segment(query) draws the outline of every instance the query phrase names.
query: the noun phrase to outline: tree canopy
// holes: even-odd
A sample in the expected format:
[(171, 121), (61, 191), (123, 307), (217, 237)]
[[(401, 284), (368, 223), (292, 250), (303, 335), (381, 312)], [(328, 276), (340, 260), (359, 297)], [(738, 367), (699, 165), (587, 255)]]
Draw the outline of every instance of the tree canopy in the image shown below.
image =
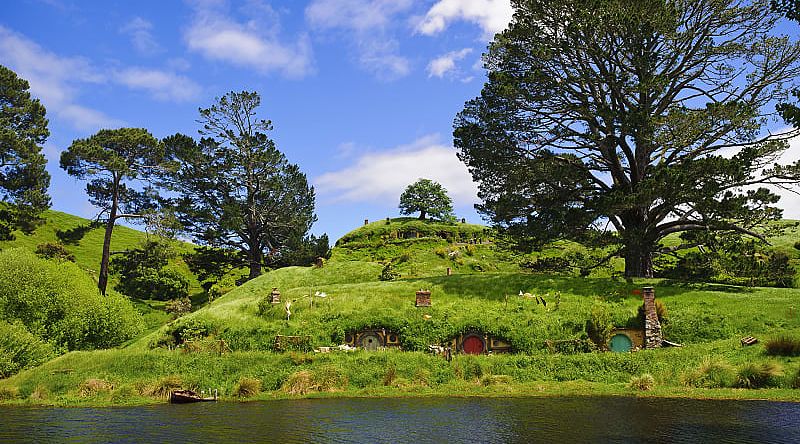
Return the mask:
[[(626, 276), (653, 276), (652, 256), (697, 244), (698, 233), (762, 235), (756, 229), (765, 221), (779, 218), (778, 196), (760, 185), (791, 186), (797, 182), (800, 165), (774, 165), (793, 134), (763, 136), (763, 126), (776, 103), (799, 72), (800, 48), (795, 40), (772, 34), (779, 15), (771, 11), (768, 1), (714, 0), (645, 0), (634, 2), (619, 0), (511, 0), (516, 12), (508, 29), (496, 36), (484, 58), (489, 77), (479, 97), (469, 101), (455, 120), (454, 144), (479, 185), (480, 211), (528, 247), (560, 237), (618, 245), (611, 253), (624, 255)], [(687, 233), (684, 244), (667, 248), (660, 241), (670, 233)]]
[[(800, 25), (800, 0), (772, 0), (771, 4), (774, 10), (784, 15), (789, 19), (799, 23)], [(786, 122), (800, 129), (800, 106), (796, 103), (784, 102), (777, 105), (777, 109)], [(791, 93), (795, 100), (800, 100), (800, 88), (795, 88)]]
[(82, 180), (87, 180), (86, 190), (91, 203), (101, 209), (98, 219), (104, 221), (106, 225), (98, 284), (100, 291), (105, 295), (108, 279), (111, 238), (114, 226), (119, 219), (143, 219), (157, 208), (157, 194), (152, 187), (137, 187), (137, 181), (151, 176), (159, 170), (163, 157), (162, 145), (147, 130), (140, 128), (121, 128), (112, 130), (105, 129), (86, 139), (76, 139), (61, 156), (60, 165), (70, 175)]
[(262, 101), (258, 93), (245, 91), (227, 93), (208, 108), (200, 109), (201, 137), (200, 142), (181, 134), (172, 135), (163, 141), (173, 166), (171, 173), (163, 180), (177, 196), (172, 202), (176, 209), (176, 214), (188, 233), (199, 243), (212, 247), (236, 251), (243, 254), (221, 254), (217, 259), (237, 262), (233, 265), (248, 267), (250, 279), (259, 276), (269, 256), (278, 254), (291, 240), (302, 239), (316, 219), (314, 212), (315, 194), (297, 165), (290, 164), (266, 133), (272, 130), (272, 122), (257, 118), (256, 111)]
[(50, 206), (50, 199), (47, 190), (50, 180), (50, 176), (45, 169), (46, 160), (42, 152), (42, 146), (49, 135), (48, 124), (45, 108), (38, 99), (32, 98), (29, 89), (29, 83), (4, 66), (0, 65), (0, 192), (2, 199), (0, 206), (0, 239), (10, 239), (12, 230), (20, 229), (26, 232), (32, 231), (40, 222), (39, 214)]
[(442, 220), (453, 219), (453, 211), (452, 200), (448, 195), (446, 189), (439, 183), (431, 180), (422, 178), (407, 187), (401, 195), (399, 207), (402, 214), (411, 214), (419, 212), (419, 219), (423, 220), (428, 216)]

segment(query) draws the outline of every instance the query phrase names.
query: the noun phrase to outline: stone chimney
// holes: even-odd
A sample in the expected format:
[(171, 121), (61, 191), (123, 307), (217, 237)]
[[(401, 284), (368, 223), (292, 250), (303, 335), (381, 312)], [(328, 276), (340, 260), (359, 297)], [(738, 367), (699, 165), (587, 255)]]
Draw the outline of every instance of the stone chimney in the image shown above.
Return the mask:
[(642, 290), (645, 318), (644, 335), (645, 335), (644, 346), (646, 348), (657, 348), (661, 347), (663, 339), (662, 336), (660, 323), (658, 317), (655, 302), (655, 293), (653, 287), (644, 287)]

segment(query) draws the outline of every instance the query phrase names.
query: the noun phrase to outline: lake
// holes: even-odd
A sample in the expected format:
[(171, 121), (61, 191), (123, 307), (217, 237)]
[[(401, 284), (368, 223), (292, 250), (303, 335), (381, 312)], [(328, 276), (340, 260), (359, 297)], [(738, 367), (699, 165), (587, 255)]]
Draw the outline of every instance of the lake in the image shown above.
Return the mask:
[(87, 443), (112, 442), (208, 442), (231, 443), (256, 442), (295, 443), (317, 442), (326, 443), (490, 443), (657, 442), (800, 443), (800, 404), (774, 402), (592, 397), (586, 398), (451, 398), (287, 400), (251, 403), (212, 403), (109, 408), (56, 408), (0, 407), (0, 442), (64, 442)]

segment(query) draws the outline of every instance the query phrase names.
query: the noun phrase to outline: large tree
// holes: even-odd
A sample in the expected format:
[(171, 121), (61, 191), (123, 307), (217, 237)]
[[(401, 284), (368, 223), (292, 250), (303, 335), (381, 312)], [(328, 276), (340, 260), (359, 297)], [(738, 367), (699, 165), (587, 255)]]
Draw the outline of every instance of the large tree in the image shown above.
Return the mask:
[(760, 184), (790, 185), (796, 182), (800, 166), (774, 166), (792, 134), (763, 136), (763, 125), (787, 85), (797, 76), (800, 48), (795, 40), (770, 35), (779, 16), (771, 11), (768, 0), (511, 0), (516, 12), (508, 29), (495, 37), (485, 58), (489, 78), (479, 97), (468, 102), (456, 119), (454, 136), (458, 154), (479, 184), (480, 211), (521, 240), (534, 244), (558, 238), (584, 239), (600, 237), (620, 246), (616, 253), (624, 256), (626, 276), (653, 276), (652, 254), (669, 250), (660, 243), (668, 234), (685, 232), (734, 233), (763, 237), (756, 229), (763, 221), (780, 217), (776, 196)]
[(50, 199), (47, 193), (50, 177), (45, 169), (46, 160), (42, 152), (42, 145), (49, 135), (48, 124), (45, 108), (38, 99), (32, 98), (29, 91), (29, 83), (4, 66), (0, 65), (0, 193), (2, 197), (0, 204), (0, 239), (11, 239), (13, 230), (18, 229), (29, 232), (39, 224), (41, 212), (49, 208)]
[[(774, 10), (784, 15), (789, 19), (794, 21), (800, 23), (800, 0), (772, 0), (771, 3)], [(800, 128), (800, 104), (789, 102), (785, 102), (777, 105), (777, 109), (786, 122), (792, 125), (796, 128)], [(794, 99), (800, 99), (800, 88), (797, 88), (790, 92)]]
[(453, 213), (452, 199), (448, 196), (447, 191), (442, 185), (429, 179), (421, 178), (414, 183), (409, 185), (400, 196), (400, 202), (399, 207), (402, 214), (411, 214), (419, 212), (419, 220), (425, 220), (426, 216), (442, 220), (446, 220), (454, 218)]
[(108, 280), (110, 249), (112, 235), (115, 224), (121, 219), (142, 220), (153, 214), (157, 208), (157, 195), (151, 186), (144, 186), (139, 182), (143, 179), (147, 179), (162, 168), (163, 152), (161, 144), (147, 130), (140, 128), (122, 128), (111, 130), (105, 129), (86, 139), (76, 139), (61, 156), (60, 165), (70, 175), (82, 180), (87, 180), (86, 191), (92, 204), (101, 209), (98, 219), (105, 223), (105, 231), (98, 283), (101, 293), (105, 294)]
[(205, 136), (198, 143), (188, 136), (177, 134), (163, 141), (174, 167), (166, 182), (178, 196), (174, 201), (177, 215), (194, 239), (204, 245), (242, 253), (221, 255), (227, 260), (240, 261), (234, 265), (249, 267), (249, 279), (259, 276), (269, 256), (276, 254), (292, 239), (302, 238), (316, 219), (314, 212), (315, 194), (297, 165), (290, 164), (266, 133), (272, 130), (272, 122), (257, 118), (256, 111), (262, 101), (256, 92), (229, 92), (208, 108), (200, 109), (201, 136)]

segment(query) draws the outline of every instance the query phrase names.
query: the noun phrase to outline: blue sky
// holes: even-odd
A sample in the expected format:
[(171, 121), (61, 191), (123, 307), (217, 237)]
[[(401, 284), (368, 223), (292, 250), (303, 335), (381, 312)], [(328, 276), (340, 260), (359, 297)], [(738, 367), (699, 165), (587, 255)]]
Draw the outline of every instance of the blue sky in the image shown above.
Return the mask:
[[(472, 207), (477, 201), (476, 188), (452, 147), (452, 121), (465, 102), (478, 94), (486, 77), (479, 60), (493, 34), (503, 29), (513, 14), (508, 0), (351, 0), (269, 1), (265, 0), (117, 1), (22, 0), (6, 4), (0, 22), (0, 61), (30, 82), (32, 93), (43, 101), (49, 113), (51, 136), (45, 146), (52, 178), (53, 209), (89, 217), (96, 215), (83, 192), (84, 184), (71, 178), (58, 168), (58, 156), (75, 139), (89, 136), (101, 128), (126, 126), (146, 128), (159, 138), (178, 132), (197, 136), (197, 107), (205, 107), (230, 90), (255, 90), (262, 95), (261, 116), (274, 122), (273, 138), (292, 163), (298, 163), (316, 189), (318, 222), (311, 231), (337, 238), (364, 222), (398, 215), (398, 199), (405, 186), (422, 176), (442, 182), (454, 199), (457, 215), (475, 223), (481, 220)], [(787, 216), (800, 218), (800, 201), (786, 202)], [(798, 143), (790, 156), (800, 152)]]

